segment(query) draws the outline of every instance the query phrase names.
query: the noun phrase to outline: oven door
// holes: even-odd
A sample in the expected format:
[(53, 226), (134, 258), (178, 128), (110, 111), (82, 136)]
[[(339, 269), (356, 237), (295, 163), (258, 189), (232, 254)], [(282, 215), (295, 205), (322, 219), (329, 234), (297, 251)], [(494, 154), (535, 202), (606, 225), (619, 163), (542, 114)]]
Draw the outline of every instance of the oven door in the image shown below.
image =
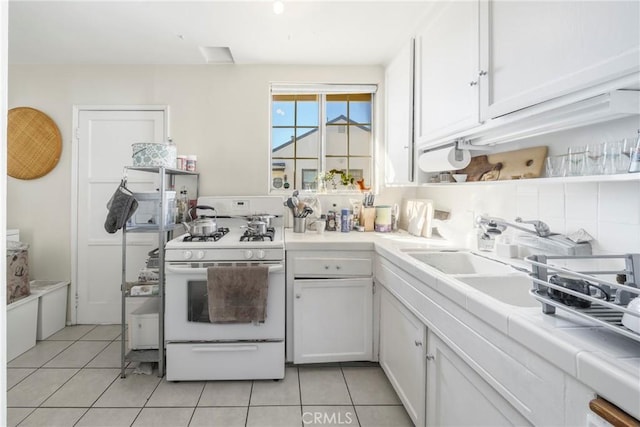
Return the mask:
[[(269, 263), (256, 263), (269, 266), (267, 308), (265, 322), (241, 323), (211, 323), (208, 318), (207, 271), (206, 267), (215, 265), (211, 263), (202, 263), (194, 267), (192, 263), (167, 263), (165, 269), (166, 273), (165, 324), (165, 341), (170, 342), (261, 340), (277, 341), (283, 340), (285, 333), (285, 272), (283, 262)], [(238, 263), (246, 265), (255, 263)]]

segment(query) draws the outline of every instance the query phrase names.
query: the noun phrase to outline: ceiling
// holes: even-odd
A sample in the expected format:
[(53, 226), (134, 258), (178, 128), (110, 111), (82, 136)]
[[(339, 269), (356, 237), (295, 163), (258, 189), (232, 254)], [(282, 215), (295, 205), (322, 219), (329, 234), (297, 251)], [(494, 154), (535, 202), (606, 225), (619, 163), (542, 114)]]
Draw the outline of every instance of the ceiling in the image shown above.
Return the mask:
[(278, 15), (274, 13), (272, 0), (250, 1), (246, 0), (208, 1), (51, 1), (9, 0), (9, 64), (198, 64), (217, 63), (216, 59), (208, 61), (206, 55), (221, 53), (224, 60), (225, 51), (211, 48), (229, 47), (234, 64), (374, 65), (387, 63), (407, 40), (426, 14), (430, 2), (421, 0), (405, 1), (283, 0), (284, 12)]

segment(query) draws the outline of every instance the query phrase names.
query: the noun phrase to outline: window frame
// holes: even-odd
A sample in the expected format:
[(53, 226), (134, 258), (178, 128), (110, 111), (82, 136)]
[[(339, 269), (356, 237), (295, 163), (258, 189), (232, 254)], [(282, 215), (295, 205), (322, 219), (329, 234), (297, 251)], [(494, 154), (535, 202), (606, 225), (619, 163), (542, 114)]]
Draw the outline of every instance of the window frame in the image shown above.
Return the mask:
[[(315, 160), (319, 171), (328, 172), (327, 165), (327, 158), (347, 158), (347, 167), (349, 167), (351, 159), (368, 159), (370, 174), (370, 182), (366, 183), (368, 188), (376, 188), (377, 178), (376, 168), (377, 148), (375, 134), (375, 128), (377, 124), (376, 111), (376, 100), (377, 85), (365, 84), (287, 84), (271, 83), (269, 99), (269, 166), (268, 193), (283, 193), (294, 189), (301, 190), (317, 191), (317, 187), (308, 189), (302, 188), (297, 189), (296, 184), (297, 160)], [(275, 95), (315, 95), (319, 96), (318, 105), (318, 140), (317, 157), (297, 157), (297, 144), (295, 145), (292, 158), (273, 158), (273, 131), (274, 127), (273, 106)], [(370, 123), (348, 123), (333, 126), (344, 126), (347, 134), (347, 143), (345, 155), (327, 155), (327, 129), (331, 127), (327, 122), (326, 112), (327, 108), (327, 97), (333, 95), (359, 95), (360, 94), (370, 96)], [(350, 155), (350, 149), (351, 137), (349, 133), (352, 126), (370, 126), (370, 155)], [(273, 162), (294, 161), (292, 184), (287, 188), (274, 188), (272, 184), (273, 174)], [(293, 126), (281, 126), (294, 129), (294, 141), (297, 143), (297, 130), (308, 126), (297, 126), (297, 117), (294, 116)], [(300, 167), (300, 185), (304, 186), (303, 170), (314, 169), (309, 166)], [(355, 167), (360, 171), (361, 175), (364, 170), (360, 167)], [(348, 104), (358, 100), (347, 100)]]

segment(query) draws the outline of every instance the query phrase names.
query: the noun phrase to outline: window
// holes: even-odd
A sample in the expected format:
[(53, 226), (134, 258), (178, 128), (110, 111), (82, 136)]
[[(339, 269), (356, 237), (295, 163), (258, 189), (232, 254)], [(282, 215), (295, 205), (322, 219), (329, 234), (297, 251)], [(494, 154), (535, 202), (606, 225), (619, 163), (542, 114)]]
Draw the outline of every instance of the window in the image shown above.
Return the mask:
[(318, 174), (334, 171), (334, 188), (343, 188), (341, 178), (353, 178), (353, 184), (360, 180), (365, 187), (371, 187), (373, 176), (373, 158), (372, 113), (374, 86), (350, 86), (346, 88), (335, 85), (324, 86), (315, 91), (310, 88), (282, 87), (276, 85), (272, 87), (271, 110), (271, 190), (285, 189), (316, 190)]

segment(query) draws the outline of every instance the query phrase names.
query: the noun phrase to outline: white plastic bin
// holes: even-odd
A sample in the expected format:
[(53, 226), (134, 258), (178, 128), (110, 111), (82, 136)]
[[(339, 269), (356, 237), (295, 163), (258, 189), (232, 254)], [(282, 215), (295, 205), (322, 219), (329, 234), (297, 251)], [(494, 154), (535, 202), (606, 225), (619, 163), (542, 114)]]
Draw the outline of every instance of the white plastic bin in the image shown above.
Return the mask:
[(33, 294), (7, 305), (7, 361), (10, 361), (31, 348), (35, 346), (36, 342), (38, 303), (39, 295)]
[(159, 321), (159, 298), (149, 298), (145, 303), (131, 313), (128, 323), (128, 337), (131, 350), (149, 349), (158, 349)]
[(37, 323), (37, 340), (43, 340), (65, 327), (66, 323), (68, 292), (69, 281), (57, 281), (35, 280), (30, 282), (31, 291), (39, 296)]

